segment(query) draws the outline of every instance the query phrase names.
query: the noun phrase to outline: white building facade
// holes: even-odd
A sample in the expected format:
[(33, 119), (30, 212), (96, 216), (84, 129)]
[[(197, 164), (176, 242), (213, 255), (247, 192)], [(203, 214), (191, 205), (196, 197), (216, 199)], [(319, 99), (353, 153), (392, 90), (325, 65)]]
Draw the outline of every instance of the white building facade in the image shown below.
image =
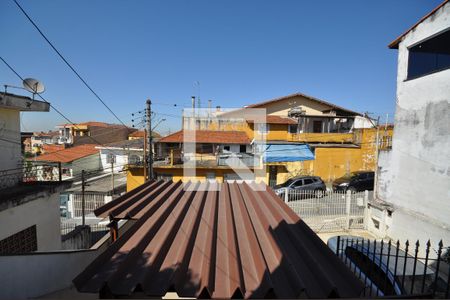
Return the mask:
[(391, 223), (387, 229), (387, 234), (394, 239), (426, 240), (431, 239), (434, 243), (442, 238), (447, 245), (450, 241), (450, 1), (442, 4), (389, 46), (398, 51), (397, 100), (392, 151), (379, 154), (379, 173), (377, 185), (378, 198), (390, 204), (394, 209)]

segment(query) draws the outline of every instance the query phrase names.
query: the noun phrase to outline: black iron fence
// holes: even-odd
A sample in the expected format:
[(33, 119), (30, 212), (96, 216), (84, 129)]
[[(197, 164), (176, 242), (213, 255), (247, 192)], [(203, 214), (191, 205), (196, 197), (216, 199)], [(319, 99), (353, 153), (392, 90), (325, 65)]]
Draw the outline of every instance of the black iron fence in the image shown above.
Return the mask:
[(435, 246), (429, 241), (423, 244), (418, 241), (414, 244), (410, 244), (407, 240), (404, 245), (398, 242), (372, 240), (350, 236), (338, 236), (334, 241), (329, 241), (329, 245), (342, 260), (365, 285), (364, 294), (361, 296), (370, 297), (443, 298), (449, 298), (450, 280), (450, 266), (449, 247), (444, 247), (442, 240)]

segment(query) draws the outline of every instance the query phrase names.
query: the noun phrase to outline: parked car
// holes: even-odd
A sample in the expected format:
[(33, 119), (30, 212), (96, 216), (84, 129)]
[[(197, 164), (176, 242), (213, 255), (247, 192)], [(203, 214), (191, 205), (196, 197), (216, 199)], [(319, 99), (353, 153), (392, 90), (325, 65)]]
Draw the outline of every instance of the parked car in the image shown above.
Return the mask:
[(333, 187), (333, 191), (346, 191), (357, 192), (367, 190), (373, 190), (374, 186), (374, 172), (370, 171), (359, 171), (357, 172), (353, 172), (345, 176), (339, 178), (334, 181), (332, 185)]
[[(320, 177), (316, 176), (302, 176), (300, 177), (296, 177), (292, 178), (281, 184), (274, 186), (274, 190), (277, 195), (283, 196), (286, 190), (291, 191), (303, 191), (306, 193), (300, 193), (306, 196), (314, 196), (321, 197), (325, 194), (326, 188), (324, 181)], [(295, 193), (289, 193), (291, 200), (291, 194)]]

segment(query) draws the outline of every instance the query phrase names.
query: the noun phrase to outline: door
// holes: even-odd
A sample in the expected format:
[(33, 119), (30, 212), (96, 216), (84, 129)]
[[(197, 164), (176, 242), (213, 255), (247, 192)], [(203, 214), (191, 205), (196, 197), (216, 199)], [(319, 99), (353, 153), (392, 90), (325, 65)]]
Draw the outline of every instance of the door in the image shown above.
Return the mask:
[(313, 133), (321, 133), (322, 131), (322, 121), (313, 121)]
[(277, 166), (269, 166), (269, 186), (273, 188), (277, 183)]

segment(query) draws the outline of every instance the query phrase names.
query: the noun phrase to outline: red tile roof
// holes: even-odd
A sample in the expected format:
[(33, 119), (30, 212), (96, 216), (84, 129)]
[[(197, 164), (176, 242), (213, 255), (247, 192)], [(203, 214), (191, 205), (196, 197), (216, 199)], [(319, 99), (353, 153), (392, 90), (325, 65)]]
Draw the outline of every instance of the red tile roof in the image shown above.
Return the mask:
[(414, 29), (421, 23), (426, 20), (426, 19), (432, 15), (438, 10), (450, 1), (450, 0), (445, 0), (439, 5), (426, 15), (420, 19), (420, 20), (407, 30), (388, 45), (389, 48), (392, 49), (398, 49), (398, 46), (404, 36)]
[(37, 161), (60, 162), (64, 163), (68, 163), (81, 158), (94, 154), (100, 151), (94, 147), (98, 146), (94, 144), (86, 144), (69, 148), (51, 153), (41, 155), (35, 158)]
[(65, 146), (63, 143), (62, 145), (56, 144), (43, 144), (42, 147), (41, 151), (46, 154), (49, 153), (51, 153), (63, 150), (64, 148), (65, 150)]
[[(136, 131), (132, 133), (128, 136), (131, 137), (139, 138), (142, 137), (143, 139), (144, 135), (144, 131)], [(153, 131), (152, 133), (153, 137), (154, 137), (158, 138), (162, 136), (158, 133)]]
[[(94, 214), (101, 217), (109, 216), (114, 219), (136, 219), (135, 223), (100, 255), (80, 274), (73, 281), (78, 290), (84, 292), (99, 292), (101, 297), (160, 297), (171, 291), (182, 297), (213, 298), (265, 298), (295, 298), (360, 297), (363, 285), (342, 262), (320, 239), (271, 189), (263, 184), (261, 192), (251, 188), (256, 184), (236, 183), (187, 183), (185, 187), (181, 182), (157, 182), (151, 181), (97, 209)], [(220, 192), (207, 190), (212, 184), (220, 188)], [(196, 189), (199, 185), (206, 190)]]
[(300, 96), (319, 103), (329, 106), (334, 109), (338, 110), (354, 115), (362, 116), (363, 115), (359, 113), (339, 106), (326, 101), (301, 93), (296, 93), (277, 98), (262, 102), (249, 105), (245, 106), (245, 108), (258, 108), (265, 105), (274, 103), (276, 102), (285, 100), (289, 98)]
[[(195, 142), (198, 143), (236, 144), (249, 144), (250, 140), (245, 132), (239, 131), (217, 131), (195, 130)], [(181, 130), (165, 137), (161, 138), (159, 142), (170, 143), (184, 143), (184, 135), (183, 130)]]
[[(278, 116), (274, 115), (267, 115), (266, 118), (266, 123), (271, 124), (297, 124), (297, 120), (296, 122), (294, 119), (283, 117)], [(248, 123), (254, 123), (254, 120), (247, 120)]]

